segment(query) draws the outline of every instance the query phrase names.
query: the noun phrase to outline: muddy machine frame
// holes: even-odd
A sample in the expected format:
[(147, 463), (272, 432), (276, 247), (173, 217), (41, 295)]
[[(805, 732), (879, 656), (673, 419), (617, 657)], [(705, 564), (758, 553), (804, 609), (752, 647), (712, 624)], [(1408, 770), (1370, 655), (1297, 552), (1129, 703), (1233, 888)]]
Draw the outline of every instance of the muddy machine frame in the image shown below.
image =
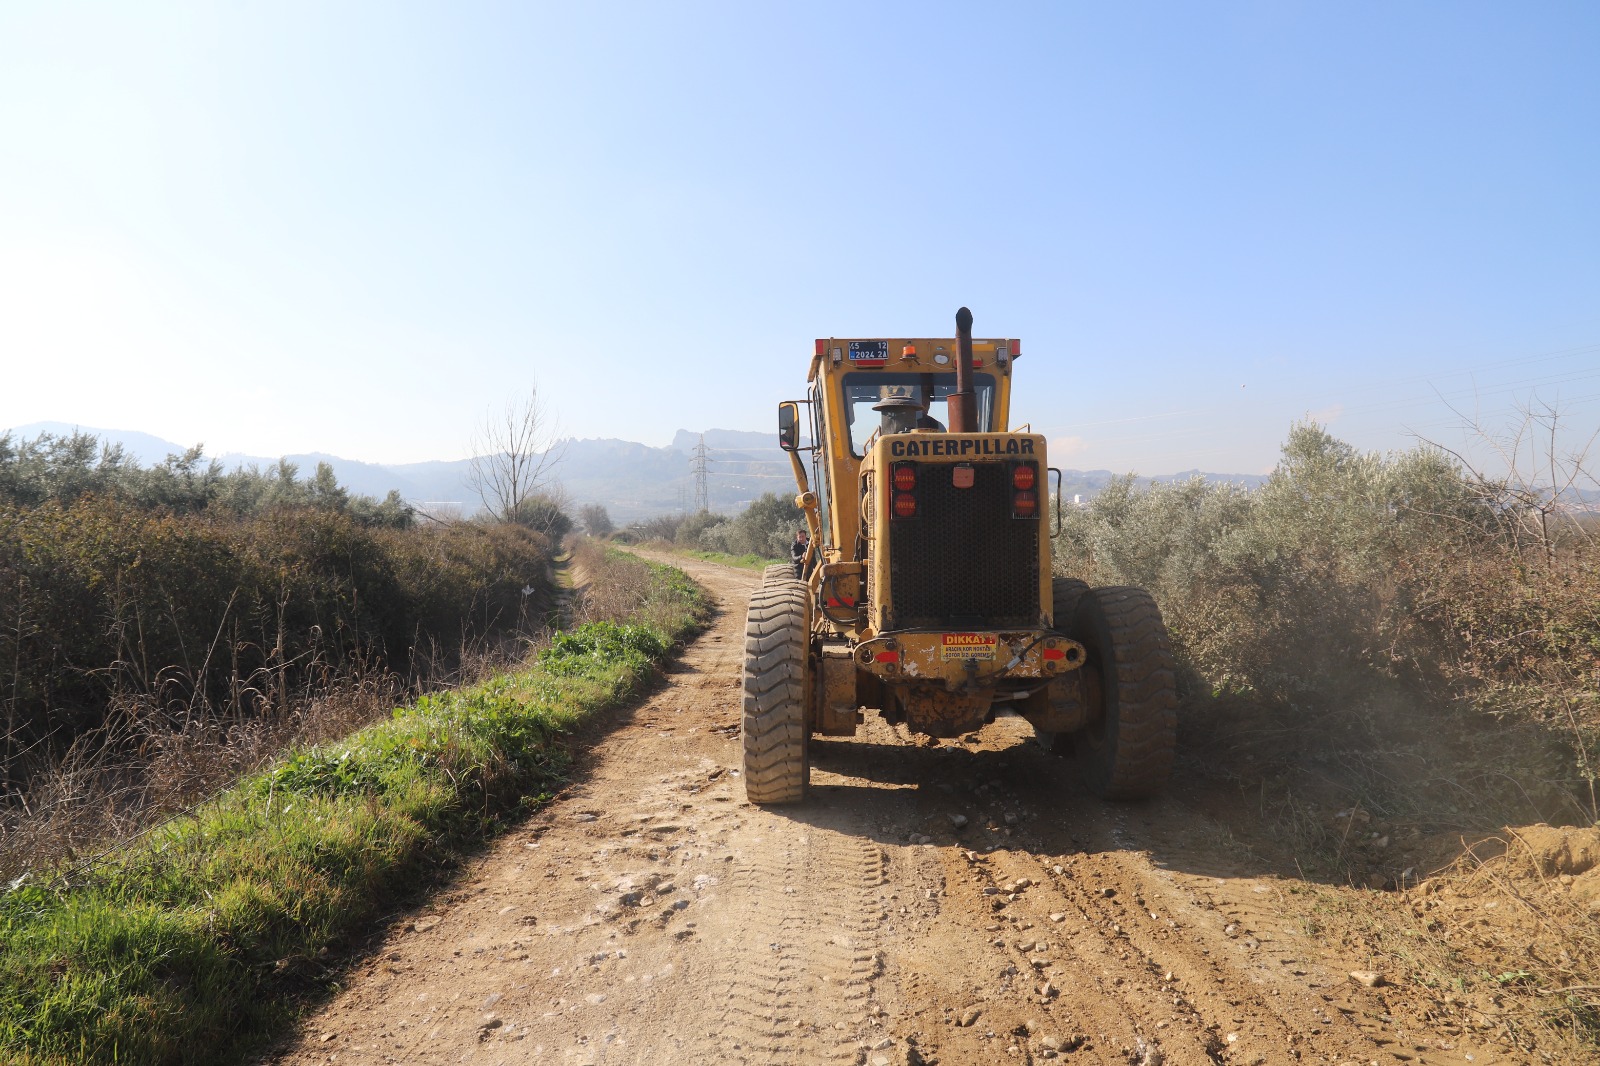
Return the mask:
[[(1108, 799), (1140, 798), (1162, 788), (1173, 760), (1176, 698), (1169, 640), (1157, 606), (1144, 589), (1096, 587), (1052, 573), (1051, 532), (1061, 521), (1060, 473), (1049, 466), (1044, 436), (1008, 427), (1010, 387), (1021, 344), (1014, 339), (973, 340), (971, 312), (961, 308), (953, 339), (890, 338), (818, 339), (809, 368), (807, 399), (779, 404), (779, 443), (791, 458), (811, 543), (801, 567), (769, 567), (747, 613), (742, 718), (745, 784), (750, 800), (762, 804), (798, 802), (807, 794), (811, 736), (853, 736), (867, 708), (917, 733), (950, 738), (976, 731), (1007, 710), (1028, 719), (1046, 748), (1074, 757), (1088, 787)], [(868, 409), (884, 412), (883, 426), (868, 433)], [(932, 416), (942, 401), (949, 428)]]

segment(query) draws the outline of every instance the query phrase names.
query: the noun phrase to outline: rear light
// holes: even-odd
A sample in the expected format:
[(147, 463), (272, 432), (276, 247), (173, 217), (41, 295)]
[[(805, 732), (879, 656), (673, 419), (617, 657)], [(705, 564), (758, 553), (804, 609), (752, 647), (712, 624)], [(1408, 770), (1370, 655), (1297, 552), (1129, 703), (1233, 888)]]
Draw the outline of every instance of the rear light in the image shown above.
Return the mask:
[(916, 493), (918, 474), (917, 464), (913, 462), (899, 462), (892, 465), (890, 476), (892, 491), (891, 514), (892, 519), (910, 519), (917, 517), (918, 501)]
[(823, 357), (825, 353), (826, 343), (825, 339), (815, 339), (815, 356), (819, 358)]
[(1036, 519), (1039, 514), (1039, 498), (1036, 488), (1038, 481), (1038, 472), (1036, 463), (1029, 461), (1019, 461), (1011, 463), (1012, 515), (1014, 519)]

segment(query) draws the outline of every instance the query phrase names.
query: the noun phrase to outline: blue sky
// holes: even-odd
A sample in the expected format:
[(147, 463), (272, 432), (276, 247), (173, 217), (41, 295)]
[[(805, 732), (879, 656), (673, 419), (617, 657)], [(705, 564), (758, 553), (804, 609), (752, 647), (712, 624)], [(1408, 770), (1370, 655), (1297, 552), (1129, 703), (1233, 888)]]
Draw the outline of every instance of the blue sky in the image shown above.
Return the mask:
[(0, 427), (50, 420), (142, 430), (221, 453), (327, 452), (380, 463), (462, 457), (483, 410), (537, 384), (567, 435), (667, 442), (676, 428), (770, 428), (775, 402), (799, 394), (814, 336), (949, 335), (956, 306), (972, 307), (978, 335), (1022, 337), (1015, 414), (1051, 436), (1060, 465), (1146, 472), (1267, 470), (1292, 420), (1310, 414), (1362, 449), (1408, 447), (1415, 432), (1456, 446), (1463, 414), (1501, 430), (1528, 401), (1558, 404), (1574, 448), (1600, 425), (1600, 12), (1595, 4), (766, 4), (61, 4), (12, 1), (0, 8)]

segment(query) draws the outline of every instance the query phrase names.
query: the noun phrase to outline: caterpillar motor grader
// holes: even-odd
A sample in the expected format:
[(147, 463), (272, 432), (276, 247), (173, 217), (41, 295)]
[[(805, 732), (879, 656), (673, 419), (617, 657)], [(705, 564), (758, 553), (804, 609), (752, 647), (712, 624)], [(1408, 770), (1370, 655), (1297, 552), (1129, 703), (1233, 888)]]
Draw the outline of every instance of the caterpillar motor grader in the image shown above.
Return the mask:
[[(1173, 762), (1176, 700), (1169, 640), (1157, 606), (1144, 589), (1090, 586), (1052, 573), (1050, 532), (1060, 521), (1060, 472), (1049, 467), (1043, 435), (1009, 428), (1010, 387), (1021, 344), (1015, 340), (973, 340), (971, 311), (959, 309), (953, 339), (893, 338), (817, 339), (809, 368), (807, 398), (778, 405), (779, 442), (791, 460), (811, 541), (801, 567), (770, 566), (747, 611), (742, 720), (744, 775), (748, 798), (759, 805), (799, 802), (807, 795), (811, 736), (853, 736), (868, 708), (916, 733), (951, 738), (980, 729), (1005, 710), (1027, 718), (1045, 747), (1074, 757), (1089, 788), (1105, 798), (1144, 798), (1162, 788)], [(1046, 480), (1057, 482), (1053, 516)]]

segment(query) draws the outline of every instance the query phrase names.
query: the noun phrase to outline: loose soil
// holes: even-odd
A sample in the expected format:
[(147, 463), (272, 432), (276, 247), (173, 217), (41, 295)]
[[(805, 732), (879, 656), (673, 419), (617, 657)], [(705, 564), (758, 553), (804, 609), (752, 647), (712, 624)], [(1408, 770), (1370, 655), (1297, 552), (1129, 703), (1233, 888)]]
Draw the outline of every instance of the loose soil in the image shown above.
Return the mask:
[(564, 794), (471, 862), (448, 891), (399, 921), (349, 975), (346, 990), (309, 1019), (276, 1063), (528, 1063), (1028, 1063), (1059, 1058), (1074, 1063), (1488, 1063), (1538, 1061), (1493, 1015), (1494, 1003), (1453, 1002), (1448, 988), (1426, 989), (1391, 969), (1371, 930), (1445, 899), (1474, 906), (1470, 893), (1419, 886), (1406, 893), (1304, 880), (1238, 790), (1181, 761), (1166, 796), (1147, 804), (1109, 805), (1085, 793), (1066, 761), (1039, 748), (1024, 721), (1006, 717), (965, 741), (923, 742), (871, 716), (855, 739), (814, 739), (811, 799), (790, 809), (748, 805), (740, 778), (739, 693), (745, 606), (758, 574), (677, 558), (715, 596), (721, 611), (641, 706), (618, 715)]

